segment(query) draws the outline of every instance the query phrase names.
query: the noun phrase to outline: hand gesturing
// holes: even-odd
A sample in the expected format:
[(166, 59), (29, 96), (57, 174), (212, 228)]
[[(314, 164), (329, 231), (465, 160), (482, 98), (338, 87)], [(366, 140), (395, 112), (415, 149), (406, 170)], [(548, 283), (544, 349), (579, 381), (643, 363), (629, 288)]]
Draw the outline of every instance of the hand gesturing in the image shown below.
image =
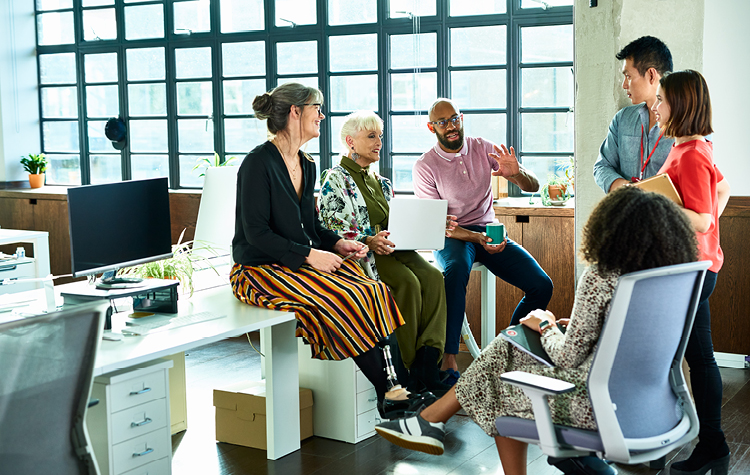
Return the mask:
[(496, 153), (489, 153), (489, 156), (496, 160), (499, 165), (499, 170), (491, 172), (493, 176), (501, 176), (507, 178), (518, 174), (521, 169), (515, 154), (514, 148), (511, 146), (509, 151), (507, 147), (501, 144), (499, 148), (496, 144), (493, 147)]

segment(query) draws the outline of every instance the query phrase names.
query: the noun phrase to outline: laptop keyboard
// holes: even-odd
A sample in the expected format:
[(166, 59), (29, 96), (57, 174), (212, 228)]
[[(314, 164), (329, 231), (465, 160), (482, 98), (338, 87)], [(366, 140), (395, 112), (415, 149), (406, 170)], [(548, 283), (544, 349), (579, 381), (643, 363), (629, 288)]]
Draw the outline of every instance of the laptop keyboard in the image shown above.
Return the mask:
[(158, 321), (129, 325), (121, 331), (126, 334), (144, 335), (177, 328), (198, 323), (224, 318), (227, 315), (220, 315), (210, 312), (201, 312), (193, 314), (175, 317), (168, 321)]

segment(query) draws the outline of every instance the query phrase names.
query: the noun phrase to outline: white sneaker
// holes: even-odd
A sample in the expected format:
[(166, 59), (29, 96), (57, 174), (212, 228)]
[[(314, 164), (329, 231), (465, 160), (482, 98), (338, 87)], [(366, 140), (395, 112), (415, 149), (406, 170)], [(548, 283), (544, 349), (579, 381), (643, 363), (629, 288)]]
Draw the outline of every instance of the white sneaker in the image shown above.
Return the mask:
[(445, 424), (441, 422), (439, 423), (432, 423), (425, 420), (420, 415), (425, 406), (422, 406), (414, 415), (407, 417), (381, 423), (374, 428), (380, 435), (390, 442), (401, 447), (426, 453), (436, 455), (442, 455), (444, 451)]

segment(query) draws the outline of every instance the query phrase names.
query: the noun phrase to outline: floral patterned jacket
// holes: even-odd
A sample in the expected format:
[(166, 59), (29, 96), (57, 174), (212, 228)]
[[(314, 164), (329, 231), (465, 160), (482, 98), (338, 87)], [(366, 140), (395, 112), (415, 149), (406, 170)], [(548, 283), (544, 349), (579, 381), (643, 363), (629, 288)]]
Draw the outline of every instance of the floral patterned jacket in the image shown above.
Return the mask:
[[(318, 201), (319, 217), (324, 226), (338, 234), (343, 238), (356, 240), (364, 243), (366, 237), (377, 234), (370, 224), (370, 219), (365, 200), (349, 171), (338, 165), (322, 173), (321, 180), (321, 189)], [(360, 264), (368, 276), (379, 281), (373, 252), (369, 251), (365, 258), (360, 260)], [(389, 202), (393, 196), (393, 189), (389, 180), (372, 171), (370, 171), (380, 182), (385, 198)]]

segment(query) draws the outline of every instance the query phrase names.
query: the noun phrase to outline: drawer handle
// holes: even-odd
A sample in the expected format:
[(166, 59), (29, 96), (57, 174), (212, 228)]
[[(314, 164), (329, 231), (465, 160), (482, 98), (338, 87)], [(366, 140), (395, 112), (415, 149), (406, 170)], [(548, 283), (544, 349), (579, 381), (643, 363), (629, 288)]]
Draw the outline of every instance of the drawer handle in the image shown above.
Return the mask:
[(17, 267), (17, 265), (11, 265), (13, 266), (8, 266), (0, 268), (0, 272), (17, 270), (16, 269)]
[(377, 401), (377, 398), (368, 398), (368, 402), (373, 402)]
[(131, 391), (130, 394), (132, 396), (143, 394), (148, 392), (152, 389), (147, 387), (139, 391)]
[(154, 421), (152, 419), (147, 417), (143, 421), (139, 422), (138, 423), (134, 422), (131, 423), (131, 427), (135, 428), (136, 427), (140, 427), (148, 424)]
[(133, 458), (147, 455), (155, 451), (153, 450), (155, 449), (149, 448), (143, 452), (139, 453), (133, 453), (132, 456)]

